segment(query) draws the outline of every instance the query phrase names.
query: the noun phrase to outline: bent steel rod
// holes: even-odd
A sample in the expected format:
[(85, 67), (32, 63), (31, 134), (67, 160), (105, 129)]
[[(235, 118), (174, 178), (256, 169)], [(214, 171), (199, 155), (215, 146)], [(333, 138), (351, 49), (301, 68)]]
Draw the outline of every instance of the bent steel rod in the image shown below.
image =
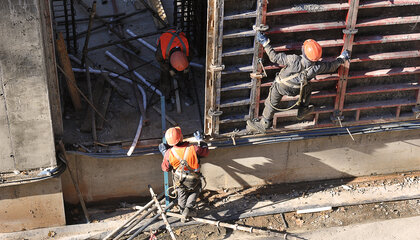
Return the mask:
[[(234, 224), (230, 224), (218, 221), (201, 218), (193, 217), (190, 218), (198, 222), (219, 226), (236, 230), (247, 231), (245, 232), (264, 234), (272, 234), (272, 232), (270, 231), (265, 230), (261, 229), (256, 229), (252, 227), (240, 226), (242, 225)], [(182, 218), (182, 215), (180, 214), (169, 212), (165, 213), (169, 216), (170, 216), (178, 218)]]
[(162, 208), (150, 184), (149, 186), (149, 190), (157, 208), (158, 208), (161, 215), (164, 223), (165, 223), (167, 231), (169, 232), (172, 239), (175, 240), (176, 240), (176, 238), (174, 232), (173, 232), (171, 227), (166, 217), (165, 212)]
[[(143, 207), (140, 209), (131, 217), (116, 229), (107, 235), (103, 240), (111, 239), (109, 238), (111, 237), (125, 226), (129, 226), (130, 224), (134, 219), (135, 218), (147, 209), (154, 204), (154, 200), (153, 199)], [(164, 193), (162, 193), (158, 195), (157, 198), (160, 199), (164, 196)]]
[[(148, 226), (156, 220), (160, 215), (158, 214), (156, 214), (153, 218), (139, 229), (134, 233), (133, 234), (130, 238), (127, 239), (130, 240), (131, 240), (138, 235)], [(163, 210), (163, 212), (165, 212), (171, 208), (173, 207), (174, 203), (175, 202), (170, 202), (172, 203), (168, 203), (170, 204), (166, 206)]]
[[(110, 122), (99, 112), (93, 104), (83, 93), (77, 86), (76, 84), (72, 82), (71, 84), (73, 84), (77, 90), (86, 101), (94, 110), (109, 126), (111, 126)], [(66, 78), (70, 79), (70, 78), (58, 64), (57, 67), (63, 74)]]
[(139, 38), (156, 35), (161, 33), (161, 31), (155, 31), (150, 33), (144, 34), (137, 36), (116, 41), (109, 43), (96, 46), (89, 48), (88, 51), (91, 51), (103, 48), (110, 46), (116, 45), (117, 44), (129, 42), (135, 40)]
[[(157, 210), (157, 206), (156, 205), (151, 208), (144, 214), (138, 219), (135, 220), (126, 227), (128, 228), (125, 229), (114, 238), (114, 240), (116, 240), (123, 236), (132, 229), (136, 226), (143, 220), (153, 212)], [(163, 199), (159, 202), (164, 203), (164, 199)], [(151, 223), (146, 223), (146, 225), (149, 224)], [(159, 216), (158, 214), (157, 216)]]

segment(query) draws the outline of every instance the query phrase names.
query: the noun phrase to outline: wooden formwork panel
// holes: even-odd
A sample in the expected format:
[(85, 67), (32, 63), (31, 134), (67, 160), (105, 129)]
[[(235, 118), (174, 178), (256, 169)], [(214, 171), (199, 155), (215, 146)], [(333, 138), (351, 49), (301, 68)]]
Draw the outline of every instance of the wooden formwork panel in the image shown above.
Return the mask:
[[(352, 52), (351, 62), (342, 65), (337, 72), (319, 75), (311, 81), (313, 87), (312, 102), (315, 106), (315, 112), (302, 121), (296, 119), (296, 110), (276, 113), (273, 122), (275, 130), (300, 130), (336, 126), (338, 117), (346, 125), (412, 120), (416, 118), (420, 102), (420, 0), (322, 0), (293, 0), (209, 0), (208, 24), (206, 92), (206, 133), (214, 136), (229, 135), (234, 131), (245, 129), (246, 120), (260, 117), (268, 91), (276, 73), (283, 67), (271, 63), (261, 47), (256, 41), (253, 26), (268, 25), (268, 29), (265, 33), (270, 39), (275, 51), (291, 54), (300, 54), (301, 45), (305, 39), (312, 38), (318, 41), (323, 48), (323, 60), (334, 60), (344, 48)], [(283, 107), (292, 106), (298, 97), (284, 97), (281, 103)], [(254, 78), (263, 72), (259, 59), (261, 59), (267, 73), (267, 78)]]

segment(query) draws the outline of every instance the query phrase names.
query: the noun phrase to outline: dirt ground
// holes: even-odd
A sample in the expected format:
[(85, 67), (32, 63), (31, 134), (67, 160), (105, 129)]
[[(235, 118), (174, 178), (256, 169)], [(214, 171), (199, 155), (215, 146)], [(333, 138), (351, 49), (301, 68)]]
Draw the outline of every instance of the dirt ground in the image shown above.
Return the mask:
[[(372, 222), (383, 220), (409, 217), (420, 215), (420, 199), (412, 199), (408, 200), (393, 201), (335, 207), (327, 211), (299, 214), (295, 211), (284, 213), (284, 222), (280, 213), (260, 216), (247, 217), (241, 219), (221, 216), (217, 218), (224, 222), (267, 230), (275, 234), (311, 232), (318, 229)], [(233, 189), (216, 192), (204, 191), (198, 205), (198, 218), (216, 212), (220, 213), (227, 209), (233, 211), (247, 205), (254, 206), (254, 202), (263, 201), (267, 199), (275, 199), (277, 195), (309, 196), (313, 193), (323, 191), (331, 195), (331, 197), (338, 196), (343, 191), (352, 191), (356, 192), (365, 191), (371, 187), (381, 187), (385, 188), (397, 185), (402, 188), (408, 186), (420, 186), (420, 173), (385, 176), (375, 176), (348, 180), (343, 179), (306, 183), (275, 185), (241, 189)], [(233, 230), (211, 225), (180, 225), (177, 220), (172, 228), (178, 239), (226, 239), (231, 235)], [(94, 222), (128, 219), (133, 213), (136, 205), (143, 205), (148, 199), (142, 203), (136, 202), (120, 202), (116, 205), (89, 206), (89, 212)], [(153, 227), (134, 239), (151, 239), (152, 235), (159, 239), (172, 239), (168, 233), (160, 223), (160, 227)], [(73, 223), (81, 223), (83, 218), (79, 208), (69, 209)]]

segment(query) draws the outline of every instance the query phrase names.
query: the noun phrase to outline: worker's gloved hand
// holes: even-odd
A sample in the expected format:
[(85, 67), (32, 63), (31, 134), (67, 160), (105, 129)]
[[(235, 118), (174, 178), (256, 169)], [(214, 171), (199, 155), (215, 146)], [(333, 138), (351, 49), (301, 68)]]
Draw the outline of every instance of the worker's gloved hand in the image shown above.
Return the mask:
[(169, 148), (170, 150), (170, 145), (164, 143), (160, 143), (158, 147), (160, 152), (161, 152), (162, 155), (165, 155), (165, 153)]
[(344, 50), (338, 58), (340, 58), (344, 60), (344, 62), (346, 61), (350, 61), (349, 51), (348, 50)]
[(270, 41), (264, 34), (259, 31), (257, 31), (257, 39), (259, 43), (263, 45), (264, 48)]
[(174, 77), (176, 74), (177, 73), (173, 70), (170, 70), (169, 72), (172, 77)]
[(193, 135), (194, 135), (195, 139), (199, 142), (201, 142), (203, 140), (203, 136), (198, 129), (197, 131), (195, 131)]

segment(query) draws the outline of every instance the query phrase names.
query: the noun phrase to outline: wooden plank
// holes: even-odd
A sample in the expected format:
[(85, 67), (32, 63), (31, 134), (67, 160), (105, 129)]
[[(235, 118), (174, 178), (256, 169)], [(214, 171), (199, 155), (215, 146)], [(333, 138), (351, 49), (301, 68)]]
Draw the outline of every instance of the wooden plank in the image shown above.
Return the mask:
[[(329, 4), (308, 4), (294, 5), (294, 7), (288, 8), (284, 8), (273, 10), (267, 13), (267, 16), (272, 16), (287, 15), (304, 13), (323, 12), (333, 11), (348, 10), (350, 5), (347, 3), (331, 3)], [(360, 5), (359, 9), (375, 8), (386, 7), (394, 7), (412, 5), (419, 5), (420, 1), (416, 0), (390, 0), (386, 1), (382, 0), (374, 0)]]
[(256, 11), (251, 11), (247, 12), (235, 13), (224, 16), (224, 19), (225, 21), (230, 20), (234, 20), (250, 18), (256, 17), (257, 15)]
[(239, 38), (246, 37), (250, 37), (255, 35), (255, 31), (254, 30), (244, 29), (234, 29), (234, 30), (227, 32), (223, 35), (223, 39)]
[(303, 13), (318, 12), (326, 12), (331, 11), (346, 10), (350, 7), (348, 3), (331, 3), (329, 4), (307, 4), (293, 5), (293, 7), (289, 8), (285, 8), (274, 10), (271, 11), (267, 13), (267, 16), (273, 16), (286, 15)]
[[(98, 107), (98, 111), (104, 116), (106, 116), (106, 113), (109, 105), (110, 99), (112, 92), (112, 88), (108, 87), (106, 87), (102, 95), (101, 101), (99, 103)], [(98, 130), (102, 130), (104, 126), (104, 120), (101, 118), (96, 118), (96, 123), (97, 121), (96, 127)]]
[(399, 17), (381, 18), (375, 18), (364, 20), (357, 24), (356, 23), (356, 28), (363, 27), (379, 26), (390, 25), (405, 24), (412, 23), (416, 23), (420, 22), (420, 16), (407, 16), (403, 17)]
[[(363, 45), (368, 44), (387, 43), (396, 42), (415, 41), (420, 40), (420, 33), (412, 33), (410, 34), (386, 35), (382, 36), (378, 35), (374, 36), (367, 36), (358, 38), (356, 35), (354, 40), (353, 45)], [(284, 51), (297, 50), (301, 49), (302, 42), (289, 42), (289, 43), (277, 45), (274, 45), (273, 48), (276, 51)], [(343, 46), (344, 42), (343, 39), (333, 39), (329, 40), (323, 40), (317, 41), (323, 48), (332, 47)], [(232, 51), (232, 55), (235, 55), (237, 53), (234, 51)], [(231, 53), (226, 53), (227, 57)]]
[(372, 53), (365, 54), (361, 54), (351, 59), (351, 62), (363, 62), (370, 61), (389, 60), (396, 59), (420, 57), (420, 52), (419, 50), (415, 50), (413, 51), (406, 51), (396, 52), (376, 53), (372, 54)]
[(410, 99), (391, 99), (393, 100), (378, 101), (374, 101), (358, 103), (349, 104), (344, 107), (343, 110), (344, 111), (363, 110), (369, 109), (384, 108), (390, 107), (405, 106), (415, 105), (416, 104), (416, 100)]
[(58, 39), (56, 40), (56, 44), (60, 62), (63, 69), (67, 77), (66, 76), (66, 81), (69, 93), (74, 107), (76, 111), (80, 111), (82, 108), (80, 96), (78, 92), (76, 87), (77, 85), (72, 68), (71, 64), (65, 44), (64, 39), (62, 33), (58, 33)]
[(222, 57), (226, 57), (235, 56), (244, 55), (253, 54), (254, 52), (254, 48), (241, 48), (239, 49), (229, 50), (223, 53), (222, 56)]
[(416, 90), (420, 89), (420, 85), (416, 82), (417, 83), (403, 83), (395, 84), (379, 85), (371, 86), (359, 87), (348, 89), (346, 95), (351, 95), (366, 94), (384, 92), (390, 92)]
[(399, 75), (419, 74), (420, 72), (420, 65), (415, 67), (397, 68), (381, 69), (373, 70), (361, 71), (353, 72), (349, 75), (349, 79), (365, 78), (374, 77), (390, 76)]
[(247, 89), (251, 88), (251, 82), (241, 82), (239, 83), (232, 84), (225, 86), (224, 85), (221, 89), (222, 92), (229, 91), (238, 90)]
[(220, 104), (220, 107), (233, 107), (238, 106), (249, 105), (250, 103), (250, 99), (248, 98), (244, 99), (231, 99), (228, 101), (224, 102)]

